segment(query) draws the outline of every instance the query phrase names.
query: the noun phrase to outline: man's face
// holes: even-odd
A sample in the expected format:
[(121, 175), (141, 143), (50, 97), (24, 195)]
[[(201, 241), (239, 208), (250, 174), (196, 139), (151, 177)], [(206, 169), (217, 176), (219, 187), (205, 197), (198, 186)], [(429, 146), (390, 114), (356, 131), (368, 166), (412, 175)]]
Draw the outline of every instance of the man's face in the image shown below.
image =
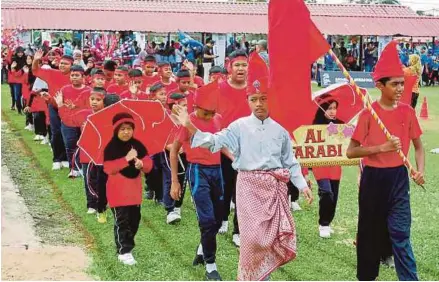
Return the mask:
[(121, 72), (117, 71), (114, 74), (114, 79), (116, 83), (120, 85), (125, 84), (125, 74)]
[(59, 70), (64, 74), (66, 74), (70, 72), (70, 69), (72, 65), (71, 61), (65, 59), (61, 59), (59, 65)]
[(165, 105), (166, 103), (167, 98), (166, 94), (166, 90), (163, 88), (158, 90), (157, 90), (155, 94), (155, 99), (162, 103), (162, 105)]
[(93, 94), (93, 92), (90, 96), (89, 100), (90, 106), (93, 112), (96, 112), (104, 108), (103, 95), (99, 94)]
[(255, 49), (258, 54), (261, 50), (260, 45), (256, 45)]
[(382, 96), (383, 97), (388, 100), (394, 102), (398, 102), (400, 99), (403, 93), (404, 89), (404, 77), (393, 77), (388, 81), (387, 81), (385, 85), (380, 82), (377, 82), (377, 88), (381, 90)]
[(266, 94), (265, 93), (262, 93), (258, 94), (253, 94), (248, 96), (248, 103), (251, 110), (254, 115), (260, 119), (264, 119), (269, 116), (268, 115), (268, 98)]
[(83, 83), (83, 74), (80, 72), (74, 71), (70, 73), (70, 80), (73, 86), (81, 86)]
[(105, 85), (105, 78), (102, 76), (95, 76), (93, 79), (93, 86), (95, 87), (99, 87), (103, 88)]
[(246, 80), (248, 71), (248, 64), (247, 60), (242, 59), (244, 60), (234, 60), (231, 66), (231, 76), (232, 80), (238, 82), (242, 82)]
[(145, 76), (146, 75), (151, 76), (153, 74), (156, 67), (155, 64), (150, 63), (146, 63), (144, 67)]
[(165, 66), (160, 68), (160, 73), (163, 78), (167, 78), (167, 79), (171, 78), (172, 74), (172, 71), (170, 66)]
[(178, 83), (179, 89), (181, 92), (185, 92), (189, 90), (190, 86), (190, 80), (186, 78), (182, 78), (184, 79), (179, 79)]

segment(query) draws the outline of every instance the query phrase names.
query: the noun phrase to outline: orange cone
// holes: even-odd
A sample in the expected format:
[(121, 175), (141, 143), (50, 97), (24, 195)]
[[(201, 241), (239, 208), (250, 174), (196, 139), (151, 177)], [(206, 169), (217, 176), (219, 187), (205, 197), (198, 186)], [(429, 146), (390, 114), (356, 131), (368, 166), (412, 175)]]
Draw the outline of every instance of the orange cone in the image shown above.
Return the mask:
[(422, 104), (420, 115), (420, 118), (424, 119), (428, 119), (428, 109), (427, 100), (425, 96)]

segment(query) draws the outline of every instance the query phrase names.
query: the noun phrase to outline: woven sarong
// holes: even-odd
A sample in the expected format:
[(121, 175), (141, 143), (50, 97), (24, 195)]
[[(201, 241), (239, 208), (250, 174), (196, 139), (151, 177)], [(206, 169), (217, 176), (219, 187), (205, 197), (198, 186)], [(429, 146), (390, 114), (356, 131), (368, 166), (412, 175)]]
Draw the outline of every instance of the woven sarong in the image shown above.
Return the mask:
[(296, 242), (295, 225), (290, 211), (290, 207), (287, 194), (287, 183), (289, 179), (289, 171), (285, 169), (279, 169), (270, 171), (239, 171), (237, 181), (236, 196), (241, 244), (238, 271), (238, 280), (244, 280), (259, 281), (263, 280), (278, 267), (292, 260), (296, 257)]

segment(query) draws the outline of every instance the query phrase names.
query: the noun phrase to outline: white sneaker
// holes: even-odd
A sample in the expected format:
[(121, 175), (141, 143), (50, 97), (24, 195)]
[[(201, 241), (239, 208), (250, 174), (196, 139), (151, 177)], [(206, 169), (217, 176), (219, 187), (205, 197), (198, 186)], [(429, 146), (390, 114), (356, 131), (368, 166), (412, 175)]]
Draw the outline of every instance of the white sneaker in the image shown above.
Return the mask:
[(322, 238), (330, 238), (331, 236), (330, 227), (328, 226), (319, 226), (319, 236)]
[(228, 229), (228, 221), (222, 221), (222, 224), (218, 232), (219, 234), (223, 234), (227, 233)]
[(25, 130), (34, 131), (34, 126), (32, 124), (29, 124), (24, 128)]
[(181, 208), (174, 208), (174, 212), (177, 213), (181, 218)]
[(123, 254), (119, 254), (118, 256), (118, 260), (124, 264), (127, 265), (133, 265), (137, 263), (132, 254), (130, 253), (127, 253)]
[(52, 168), (52, 170), (60, 170), (61, 168), (61, 162), (54, 162)]
[(96, 209), (92, 208), (88, 208), (87, 213), (88, 214), (96, 214), (97, 210), (96, 212)]
[(167, 215), (166, 223), (169, 224), (173, 224), (178, 222), (181, 221), (181, 217), (175, 210), (171, 212)]
[(291, 202), (291, 207), (292, 211), (301, 211), (302, 209), (299, 204), (295, 201), (293, 202)]
[(36, 135), (33, 140), (36, 141), (40, 141), (44, 139), (44, 136), (40, 135)]
[(61, 164), (62, 167), (65, 168), (69, 168), (69, 162), (67, 161), (62, 161)]
[(40, 144), (44, 145), (49, 144), (49, 140), (47, 136), (45, 137), (44, 137)]
[(330, 232), (330, 234), (334, 234), (336, 232), (331, 228), (333, 227), (329, 226)]
[(232, 242), (234, 243), (236, 247), (240, 247), (240, 235), (238, 234), (234, 234), (232, 238)]
[(68, 175), (69, 178), (76, 178), (81, 176), (80, 172), (75, 170), (71, 170)]
[(235, 204), (232, 202), (231, 201), (230, 210), (234, 210), (235, 208)]

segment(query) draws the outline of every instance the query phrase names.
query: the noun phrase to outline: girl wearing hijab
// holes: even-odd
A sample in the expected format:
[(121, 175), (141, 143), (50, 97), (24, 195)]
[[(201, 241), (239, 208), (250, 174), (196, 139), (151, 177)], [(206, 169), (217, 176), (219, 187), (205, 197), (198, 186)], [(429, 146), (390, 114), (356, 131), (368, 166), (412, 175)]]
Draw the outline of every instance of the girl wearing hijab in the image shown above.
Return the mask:
[(119, 261), (126, 265), (133, 265), (137, 262), (132, 255), (132, 251), (135, 245), (134, 238), (138, 229), (141, 215), (142, 187), (141, 171), (147, 173), (151, 171), (153, 164), (144, 145), (139, 141), (133, 137), (135, 128), (134, 118), (129, 113), (120, 113), (115, 115), (112, 122), (113, 124), (114, 136), (104, 150), (104, 172), (108, 174), (107, 187), (107, 200), (114, 216), (114, 233), (118, 256)]
[(420, 57), (416, 54), (411, 54), (409, 57), (409, 66), (405, 68), (404, 69), (404, 74), (407, 75), (411, 76), (415, 76), (417, 77), (416, 82), (413, 87), (412, 90), (411, 106), (415, 109), (417, 104), (417, 102), (419, 95), (419, 84), (422, 74), (422, 67)]
[[(330, 225), (335, 215), (338, 197), (339, 187), (341, 176), (341, 166), (330, 166), (328, 167), (316, 167), (312, 168), (313, 173), (318, 185), (318, 192), (320, 200), (319, 203), (319, 234), (321, 238), (330, 238), (332, 231)], [(332, 99), (330, 95), (322, 95), (320, 98), (319, 107), (316, 112), (313, 124), (320, 125), (324, 125), (332, 123), (337, 124), (343, 124), (344, 122), (336, 118), (338, 103), (336, 100)]]

